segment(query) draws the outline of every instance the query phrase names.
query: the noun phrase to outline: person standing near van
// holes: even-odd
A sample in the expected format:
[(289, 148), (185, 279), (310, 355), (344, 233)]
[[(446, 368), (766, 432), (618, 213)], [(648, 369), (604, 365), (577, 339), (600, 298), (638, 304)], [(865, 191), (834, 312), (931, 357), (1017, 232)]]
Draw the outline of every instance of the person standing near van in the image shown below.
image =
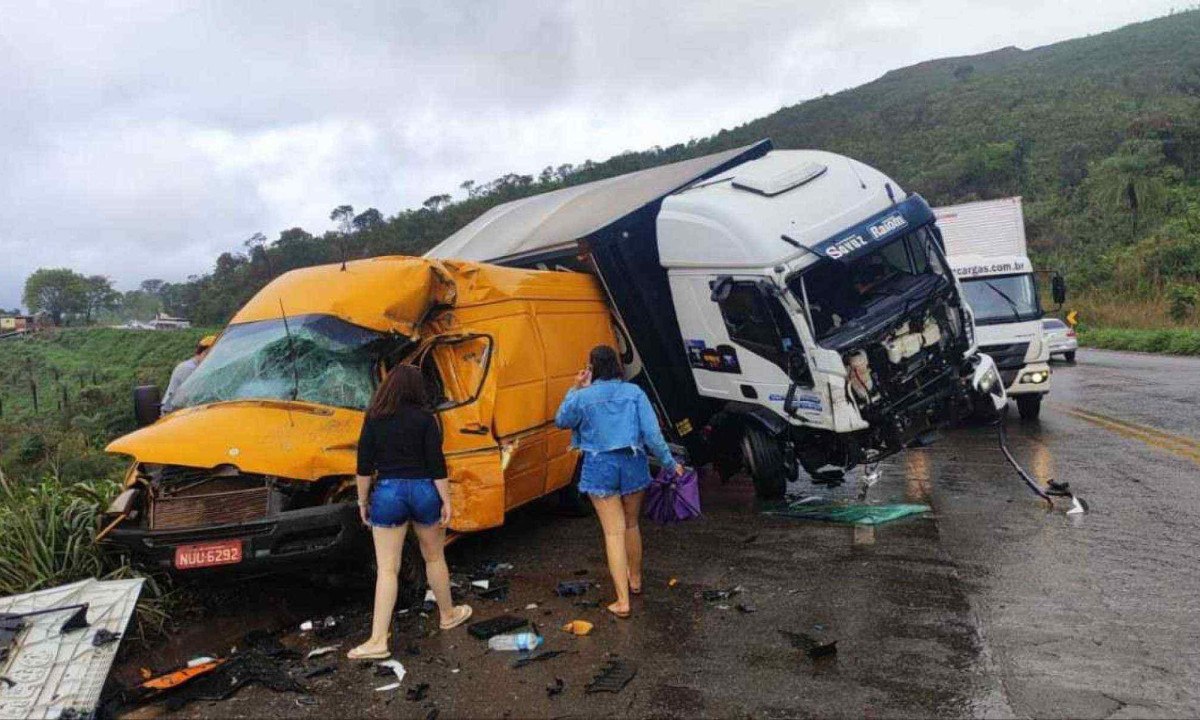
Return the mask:
[(640, 595), (642, 590), (642, 544), (639, 519), (645, 492), (651, 481), (646, 451), (647, 447), (665, 468), (681, 476), (685, 469), (672, 457), (648, 398), (638, 386), (623, 381), (619, 358), (613, 348), (601, 344), (591, 350), (587, 367), (581, 370), (558, 410), (555, 421), (559, 428), (572, 430), (573, 442), (584, 454), (579, 490), (590, 497), (602, 526), (608, 563), (618, 599), (606, 609), (617, 617), (626, 618), (631, 614), (630, 594)]
[(197, 342), (193, 356), (177, 364), (173, 370), (161, 403), (161, 411), (164, 415), (173, 411), (174, 407), (175, 396), (180, 386), (196, 369), (216, 340), (216, 335), (206, 335)]
[(453, 606), (444, 549), (446, 528), (451, 518), (447, 473), (442, 447), (442, 436), (436, 418), (426, 410), (425, 381), (417, 367), (402, 364), (392, 369), (376, 391), (367, 410), (359, 441), (356, 483), (361, 520), (372, 528), (377, 571), (371, 638), (348, 653), (349, 659), (381, 659), (390, 657), (389, 630), (398, 592), (398, 575), (406, 531), (411, 524), (417, 536), (426, 567), (426, 575), (439, 610), (441, 629), (448, 630), (460, 625), (473, 615), (470, 605)]

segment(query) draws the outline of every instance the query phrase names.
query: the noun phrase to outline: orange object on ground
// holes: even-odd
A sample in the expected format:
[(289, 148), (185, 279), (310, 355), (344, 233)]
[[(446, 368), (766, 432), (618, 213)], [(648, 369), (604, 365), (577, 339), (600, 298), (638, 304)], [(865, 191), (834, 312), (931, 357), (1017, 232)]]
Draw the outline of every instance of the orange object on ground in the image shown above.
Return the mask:
[(573, 620), (564, 625), (562, 629), (566, 632), (579, 636), (586, 636), (592, 631), (594, 626), (591, 622), (584, 620)]

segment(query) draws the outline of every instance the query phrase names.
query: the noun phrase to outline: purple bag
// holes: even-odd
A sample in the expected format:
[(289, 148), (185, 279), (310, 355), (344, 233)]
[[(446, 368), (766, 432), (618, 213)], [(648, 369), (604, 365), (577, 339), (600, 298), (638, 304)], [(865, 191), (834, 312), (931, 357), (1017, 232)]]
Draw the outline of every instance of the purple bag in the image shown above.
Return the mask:
[(652, 481), (647, 491), (645, 515), (649, 518), (660, 523), (677, 522), (701, 516), (698, 473), (693, 469), (686, 469), (683, 475), (677, 476), (664, 467)]

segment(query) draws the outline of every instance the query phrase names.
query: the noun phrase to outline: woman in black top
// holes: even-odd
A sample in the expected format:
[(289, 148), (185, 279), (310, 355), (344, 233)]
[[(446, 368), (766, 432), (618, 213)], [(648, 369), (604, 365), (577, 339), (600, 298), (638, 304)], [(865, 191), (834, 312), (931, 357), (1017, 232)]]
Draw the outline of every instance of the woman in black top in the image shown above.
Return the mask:
[(444, 554), (445, 530), (451, 518), (447, 476), (440, 429), (434, 416), (425, 409), (424, 379), (418, 369), (409, 365), (395, 366), (377, 390), (368, 409), (359, 440), (357, 471), (358, 504), (363, 522), (371, 526), (377, 563), (377, 578), (371, 638), (347, 654), (352, 659), (381, 659), (389, 657), (388, 634), (398, 591), (398, 576), (404, 539), (410, 522), (415, 530), (426, 565), (426, 575), (439, 609), (441, 629), (450, 629), (464, 623), (473, 613), (469, 605), (453, 606)]

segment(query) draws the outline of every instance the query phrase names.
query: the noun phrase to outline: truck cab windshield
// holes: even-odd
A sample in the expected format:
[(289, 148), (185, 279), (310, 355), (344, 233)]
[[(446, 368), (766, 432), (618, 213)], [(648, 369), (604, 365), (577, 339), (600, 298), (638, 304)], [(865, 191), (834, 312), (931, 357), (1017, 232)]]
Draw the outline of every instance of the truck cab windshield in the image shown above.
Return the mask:
[(197, 368), (179, 388), (174, 405), (178, 408), (242, 399), (270, 399), (297, 400), (324, 405), (362, 410), (367, 407), (375, 385), (375, 370), (379, 347), (386, 342), (386, 336), (331, 316), (314, 314), (288, 317), (286, 329), (282, 318), (234, 325), (227, 328)]
[(903, 312), (909, 300), (925, 296), (934, 285), (949, 282), (947, 269), (933, 248), (933, 238), (928, 227), (922, 227), (870, 253), (847, 262), (824, 258), (787, 281), (790, 291), (803, 301), (806, 297), (816, 339), (824, 345), (836, 345), (840, 343), (821, 342), (832, 340), (838, 335), (879, 316), (893, 317)]
[(1029, 274), (981, 277), (966, 279), (961, 282), (965, 297), (975, 316), (975, 322), (980, 325), (1030, 321), (1040, 319), (1043, 314), (1033, 276)]

